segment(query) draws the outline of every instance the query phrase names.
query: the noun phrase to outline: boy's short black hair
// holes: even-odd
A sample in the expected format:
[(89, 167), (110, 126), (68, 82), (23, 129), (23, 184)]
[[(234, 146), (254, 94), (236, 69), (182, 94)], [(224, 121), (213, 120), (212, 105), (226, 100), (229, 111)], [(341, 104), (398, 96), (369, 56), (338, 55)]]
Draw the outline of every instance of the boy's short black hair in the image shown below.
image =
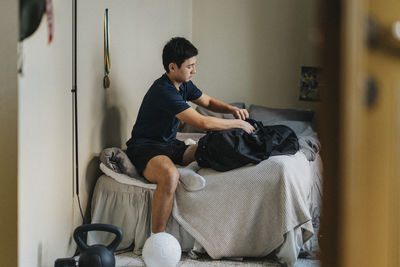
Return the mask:
[(179, 69), (183, 62), (187, 59), (197, 55), (199, 50), (189, 41), (182, 37), (175, 37), (168, 41), (168, 42), (164, 47), (162, 56), (164, 69), (169, 73), (169, 67), (168, 67), (170, 63), (176, 63)]

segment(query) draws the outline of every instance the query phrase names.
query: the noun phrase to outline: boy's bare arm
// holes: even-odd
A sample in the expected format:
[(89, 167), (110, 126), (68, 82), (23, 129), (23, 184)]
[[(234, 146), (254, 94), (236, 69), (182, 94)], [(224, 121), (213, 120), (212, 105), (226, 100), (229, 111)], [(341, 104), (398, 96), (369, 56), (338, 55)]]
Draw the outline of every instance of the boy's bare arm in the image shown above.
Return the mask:
[(253, 126), (247, 122), (241, 119), (225, 119), (202, 115), (192, 108), (189, 108), (177, 114), (176, 117), (180, 120), (202, 130), (222, 130), (236, 128), (240, 128), (250, 134), (255, 130)]
[(195, 103), (198, 105), (210, 110), (214, 112), (223, 113), (227, 113), (231, 114), (237, 119), (241, 119), (243, 120), (249, 117), (248, 111), (245, 109), (241, 109), (237, 107), (233, 106), (232, 106), (221, 101), (211, 97), (203, 93), (199, 98), (193, 101)]

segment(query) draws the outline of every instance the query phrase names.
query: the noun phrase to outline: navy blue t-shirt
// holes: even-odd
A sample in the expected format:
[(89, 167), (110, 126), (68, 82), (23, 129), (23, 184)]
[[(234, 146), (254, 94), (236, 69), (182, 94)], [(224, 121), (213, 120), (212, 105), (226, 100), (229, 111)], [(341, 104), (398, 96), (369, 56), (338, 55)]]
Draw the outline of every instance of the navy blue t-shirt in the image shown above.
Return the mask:
[(132, 130), (131, 137), (126, 144), (129, 147), (139, 146), (144, 144), (165, 145), (171, 144), (176, 138), (177, 128), (180, 121), (174, 116), (190, 107), (186, 102), (198, 99), (203, 94), (191, 81), (182, 83), (178, 90), (171, 82), (166, 74), (164, 74), (154, 82), (144, 97), (140, 107), (136, 122)]

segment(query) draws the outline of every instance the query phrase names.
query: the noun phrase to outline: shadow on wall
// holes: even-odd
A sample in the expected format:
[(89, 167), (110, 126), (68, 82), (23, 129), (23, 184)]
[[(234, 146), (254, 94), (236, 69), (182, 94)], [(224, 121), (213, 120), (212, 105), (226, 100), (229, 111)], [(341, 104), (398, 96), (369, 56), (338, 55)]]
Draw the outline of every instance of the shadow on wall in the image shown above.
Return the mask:
[(122, 148), (121, 147), (121, 115), (119, 109), (115, 106), (111, 106), (113, 107), (106, 107), (105, 116), (103, 121), (102, 130), (101, 141), (103, 148), (114, 147)]
[(85, 187), (87, 191), (88, 199), (85, 211), (84, 218), (84, 222), (82, 223), (86, 224), (91, 222), (91, 202), (95, 186), (97, 180), (102, 174), (101, 170), (99, 169), (100, 159), (98, 156), (92, 158), (87, 167), (85, 181), (86, 182)]
[[(120, 111), (118, 107), (114, 106), (109, 107), (107, 99), (107, 95), (105, 95), (104, 102), (105, 113), (101, 129), (101, 145), (102, 149), (110, 147), (117, 147), (121, 148), (121, 116)], [(102, 174), (101, 170), (99, 168), (100, 160), (100, 156), (94, 156), (90, 161), (86, 169), (85, 186), (87, 192), (88, 199), (85, 211), (84, 218), (84, 223), (91, 223), (91, 202), (95, 186), (98, 179)]]
[(37, 267), (41, 267), (42, 266), (42, 262), (43, 248), (42, 242), (40, 242), (38, 246), (38, 250), (37, 252), (38, 256), (37, 260), (38, 259)]

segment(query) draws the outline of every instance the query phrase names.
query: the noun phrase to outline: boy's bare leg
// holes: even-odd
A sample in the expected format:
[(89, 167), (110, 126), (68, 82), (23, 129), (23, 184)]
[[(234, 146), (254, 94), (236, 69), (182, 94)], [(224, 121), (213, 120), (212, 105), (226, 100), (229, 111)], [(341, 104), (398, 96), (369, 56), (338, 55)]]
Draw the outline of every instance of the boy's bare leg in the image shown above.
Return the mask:
[[(174, 195), (180, 176), (180, 174), (171, 159), (164, 155), (160, 155), (151, 159), (147, 164), (143, 172), (145, 178), (150, 181), (157, 184), (157, 187), (153, 195), (152, 208), (152, 232), (155, 233), (165, 231), (166, 225), (172, 210)], [(195, 160), (194, 155), (197, 148), (197, 144), (188, 147), (184, 153), (183, 158), (183, 164), (187, 165)]]
[(164, 155), (160, 155), (151, 159), (146, 166), (145, 170), (143, 172), (144, 177), (150, 181), (157, 184), (157, 187), (153, 195), (152, 210), (152, 232), (154, 233), (166, 231), (165, 230), (168, 220), (172, 210), (174, 195), (178, 182), (180, 174), (170, 158)]

